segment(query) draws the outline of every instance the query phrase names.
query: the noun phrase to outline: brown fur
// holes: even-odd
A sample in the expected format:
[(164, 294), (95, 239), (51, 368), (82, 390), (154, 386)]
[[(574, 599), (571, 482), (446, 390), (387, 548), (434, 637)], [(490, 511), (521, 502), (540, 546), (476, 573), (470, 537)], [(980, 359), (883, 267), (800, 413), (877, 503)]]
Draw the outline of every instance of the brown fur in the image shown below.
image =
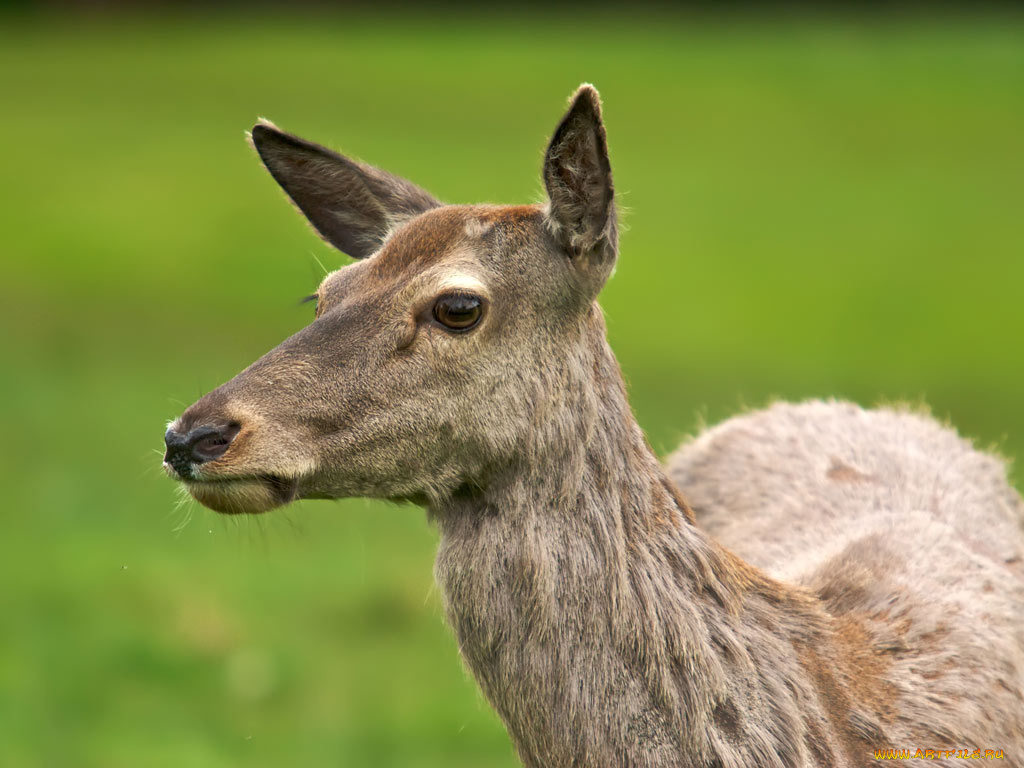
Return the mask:
[[(262, 124), (252, 141), (276, 179), (324, 238), (361, 260), (324, 278), (314, 322), (185, 411), (174, 431), (235, 423), (239, 432), (223, 456), (189, 467), (188, 488), (201, 502), (224, 512), (259, 512), (298, 498), (361, 496), (414, 501), (426, 507), (442, 534), (435, 571), (462, 657), (502, 718), (525, 765), (741, 768), (841, 768), (871, 764), (875, 748), (1001, 748), (1018, 765), (1024, 752), (1024, 603), (1022, 503), (1006, 481), (1004, 467), (923, 416), (830, 403), (779, 406), (731, 420), (686, 444), (663, 470), (632, 416), (596, 297), (618, 257), (613, 187), (597, 93), (586, 85), (575, 95), (548, 148), (542, 171), (549, 200), (545, 206), (443, 206), (410, 183)], [(479, 325), (457, 334), (435, 319), (436, 306), (453, 291), (479, 301)]]

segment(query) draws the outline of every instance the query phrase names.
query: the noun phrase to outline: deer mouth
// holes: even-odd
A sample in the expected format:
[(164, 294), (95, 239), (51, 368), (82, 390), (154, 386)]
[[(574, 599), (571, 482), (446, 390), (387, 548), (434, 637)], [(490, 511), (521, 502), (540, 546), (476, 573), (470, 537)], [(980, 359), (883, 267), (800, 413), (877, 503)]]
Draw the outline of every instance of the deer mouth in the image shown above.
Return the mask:
[(203, 505), (215, 511), (226, 514), (258, 514), (289, 503), (300, 497), (298, 478), (286, 478), (278, 475), (266, 474), (246, 477), (228, 477), (204, 480), (200, 479), (189, 479), (184, 481), (185, 487), (192, 496)]

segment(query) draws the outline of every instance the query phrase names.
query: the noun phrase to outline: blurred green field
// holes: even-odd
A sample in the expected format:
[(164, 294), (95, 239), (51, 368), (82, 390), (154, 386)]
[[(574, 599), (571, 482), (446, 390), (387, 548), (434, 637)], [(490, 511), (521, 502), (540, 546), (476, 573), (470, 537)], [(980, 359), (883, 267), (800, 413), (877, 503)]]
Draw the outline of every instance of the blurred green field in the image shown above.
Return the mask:
[(502, 727), (461, 667), (430, 577), (436, 536), (419, 509), (366, 502), (308, 502), (258, 519), (226, 519), (184, 502), (159, 469), (162, 429), (180, 410), (312, 318), (296, 301), (346, 259), (318, 242), (292, 211), (242, 140), (256, 116), (410, 177), (450, 202), (529, 202), (540, 198), (540, 154), (571, 90), (586, 79), (602, 90), (617, 187), (628, 210), (619, 267), (602, 300), (639, 419), (662, 454), (699, 426), (774, 397), (843, 396), (865, 403), (922, 399), (967, 434), (1012, 456), (1024, 454), (1024, 15), (935, 18), (722, 20), (601, 13), (585, 24), (567, 17), (478, 19), (306, 16), (293, 17), (0, 18), (1, 167), (0, 248), (2, 533), (0, 540), (0, 766), (510, 766), (516, 763)]

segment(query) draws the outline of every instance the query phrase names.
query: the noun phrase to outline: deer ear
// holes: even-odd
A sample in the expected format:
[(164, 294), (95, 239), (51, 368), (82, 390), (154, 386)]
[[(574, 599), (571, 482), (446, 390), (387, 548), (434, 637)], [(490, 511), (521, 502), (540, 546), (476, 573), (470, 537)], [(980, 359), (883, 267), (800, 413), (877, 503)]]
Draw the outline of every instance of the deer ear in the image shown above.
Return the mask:
[(441, 204), (429, 194), (407, 180), (335, 153), (323, 147), (279, 130), (268, 122), (262, 121), (251, 130), (251, 142), (267, 169), (323, 239), (356, 259), (366, 258), (378, 249), (394, 226)]
[(616, 216), (614, 204), (614, 191), (598, 91), (588, 84), (583, 84), (573, 96), (569, 108), (556, 130), (547, 149), (543, 167), (543, 177), (549, 199), (548, 214), (549, 226), (572, 257), (582, 256), (606, 264), (609, 272), (614, 260), (617, 247)]

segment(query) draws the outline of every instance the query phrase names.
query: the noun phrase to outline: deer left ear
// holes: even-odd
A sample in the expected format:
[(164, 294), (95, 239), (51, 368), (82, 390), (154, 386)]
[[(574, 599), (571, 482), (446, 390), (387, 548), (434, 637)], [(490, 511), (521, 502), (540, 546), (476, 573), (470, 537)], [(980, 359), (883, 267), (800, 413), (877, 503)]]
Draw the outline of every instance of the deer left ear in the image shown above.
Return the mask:
[(280, 130), (268, 122), (262, 121), (251, 130), (251, 142), (267, 169), (323, 239), (356, 259), (366, 258), (381, 246), (392, 228), (425, 211), (440, 205), (432, 196), (409, 181), (352, 159)]
[(605, 278), (614, 264), (617, 246), (616, 213), (614, 203), (614, 191), (598, 91), (588, 84), (583, 84), (574, 94), (569, 108), (556, 130), (547, 149), (543, 167), (543, 177), (549, 199), (547, 216), (550, 228), (573, 259), (581, 258), (587, 266), (603, 265)]

